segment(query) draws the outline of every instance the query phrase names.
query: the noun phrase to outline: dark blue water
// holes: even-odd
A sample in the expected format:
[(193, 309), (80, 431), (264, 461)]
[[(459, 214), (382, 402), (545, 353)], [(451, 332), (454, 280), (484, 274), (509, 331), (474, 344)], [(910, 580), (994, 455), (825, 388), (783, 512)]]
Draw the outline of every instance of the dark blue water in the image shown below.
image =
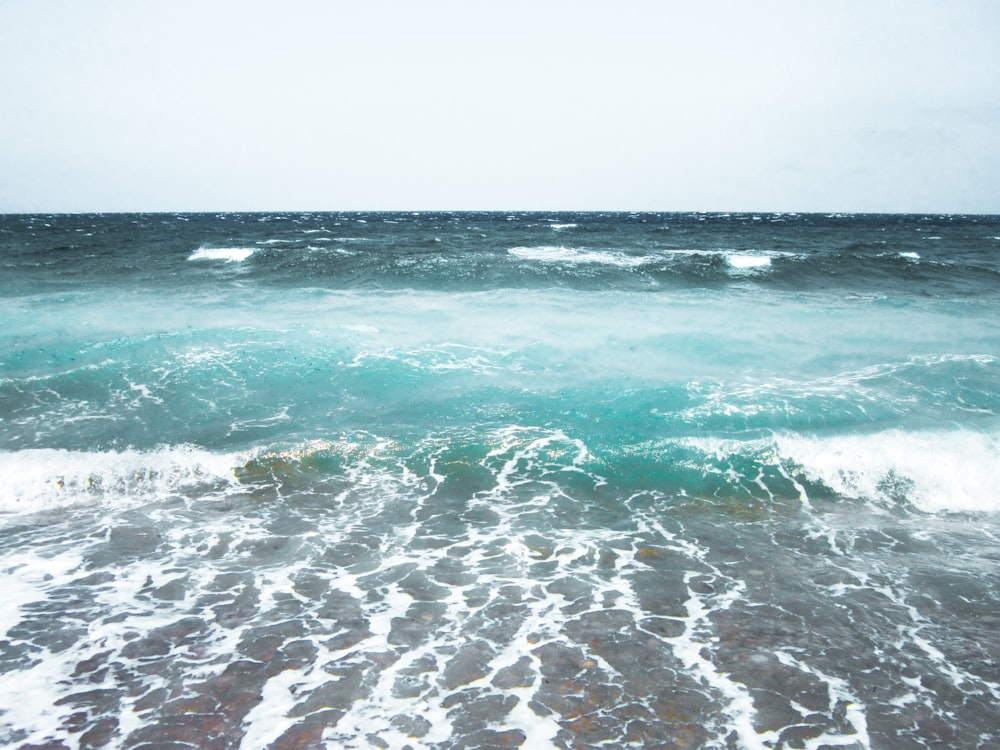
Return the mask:
[(1000, 217), (680, 214), (289, 214), (0, 216), (0, 568), (9, 602), (0, 612), (0, 741), (11, 747), (742, 747), (975, 748), (1000, 744), (1000, 525)]

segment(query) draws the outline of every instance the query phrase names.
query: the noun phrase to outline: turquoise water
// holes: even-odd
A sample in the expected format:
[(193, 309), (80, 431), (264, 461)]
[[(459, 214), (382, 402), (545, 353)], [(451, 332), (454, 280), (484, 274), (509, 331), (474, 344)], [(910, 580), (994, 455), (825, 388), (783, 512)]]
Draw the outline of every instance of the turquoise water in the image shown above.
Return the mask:
[(1000, 464), (1000, 218), (985, 217), (497, 213), (493, 214), (291, 214), (0, 217), (0, 473), (0, 567), (10, 599), (0, 623), (0, 739), (9, 746), (450, 747), (985, 747), (997, 741)]

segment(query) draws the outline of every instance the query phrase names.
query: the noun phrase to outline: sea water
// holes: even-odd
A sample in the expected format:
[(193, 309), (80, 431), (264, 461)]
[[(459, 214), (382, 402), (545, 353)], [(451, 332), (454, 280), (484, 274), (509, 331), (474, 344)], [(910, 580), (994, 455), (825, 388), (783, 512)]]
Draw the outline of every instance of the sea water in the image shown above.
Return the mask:
[(0, 216), (0, 741), (5, 747), (240, 748), (987, 748), (1000, 742), (1000, 217), (807, 215), (446, 213)]

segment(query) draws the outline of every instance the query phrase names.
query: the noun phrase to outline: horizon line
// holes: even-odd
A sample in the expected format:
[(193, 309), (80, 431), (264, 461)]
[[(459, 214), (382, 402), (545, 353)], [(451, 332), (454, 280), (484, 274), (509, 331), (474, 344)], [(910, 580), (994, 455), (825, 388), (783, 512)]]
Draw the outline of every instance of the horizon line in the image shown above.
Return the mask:
[(847, 216), (925, 216), (1000, 217), (1000, 212), (923, 211), (827, 210), (779, 210), (671, 209), (516, 209), (507, 208), (487, 209), (434, 209), (422, 208), (390, 209), (379, 208), (361, 209), (357, 208), (345, 209), (328, 208), (318, 209), (277, 209), (194, 209), (174, 210), (170, 209), (128, 210), (0, 211), (0, 216), (75, 216), (98, 215), (180, 215), (203, 214), (407, 214), (415, 215), (426, 214), (627, 214), (635, 215), (654, 214), (742, 215), (749, 216), (759, 215), (780, 216), (798, 215)]

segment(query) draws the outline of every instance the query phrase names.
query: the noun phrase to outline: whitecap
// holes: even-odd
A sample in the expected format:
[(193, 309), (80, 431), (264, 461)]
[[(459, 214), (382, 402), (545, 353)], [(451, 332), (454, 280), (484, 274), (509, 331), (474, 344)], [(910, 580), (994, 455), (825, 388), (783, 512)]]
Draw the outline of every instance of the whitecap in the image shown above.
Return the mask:
[(996, 436), (968, 430), (911, 432), (890, 430), (879, 433), (818, 438), (788, 435), (777, 438), (778, 451), (782, 457), (793, 462), (809, 480), (819, 482), (838, 494), (890, 505), (903, 499), (924, 512), (1000, 512), (1000, 495), (995, 491), (1000, 485), (1000, 444)]
[(898, 252), (898, 257), (907, 259), (912, 260), (920, 260), (920, 255), (916, 252)]
[(254, 248), (229, 247), (231, 248), (199, 248), (192, 253), (188, 259), (189, 261), (200, 260), (215, 260), (229, 262), (242, 262), (251, 256), (254, 252)]
[(735, 269), (742, 270), (762, 269), (770, 266), (772, 262), (771, 257), (766, 255), (728, 254), (725, 256), (728, 264)]
[(508, 250), (509, 254), (522, 259), (546, 263), (575, 264), (599, 264), (632, 267), (642, 265), (655, 259), (648, 256), (633, 256), (622, 252), (586, 250), (562, 246), (537, 246), (533, 247), (515, 247)]
[(574, 223), (554, 223), (549, 226), (554, 230), (560, 230), (574, 228), (578, 227), (578, 224)]

